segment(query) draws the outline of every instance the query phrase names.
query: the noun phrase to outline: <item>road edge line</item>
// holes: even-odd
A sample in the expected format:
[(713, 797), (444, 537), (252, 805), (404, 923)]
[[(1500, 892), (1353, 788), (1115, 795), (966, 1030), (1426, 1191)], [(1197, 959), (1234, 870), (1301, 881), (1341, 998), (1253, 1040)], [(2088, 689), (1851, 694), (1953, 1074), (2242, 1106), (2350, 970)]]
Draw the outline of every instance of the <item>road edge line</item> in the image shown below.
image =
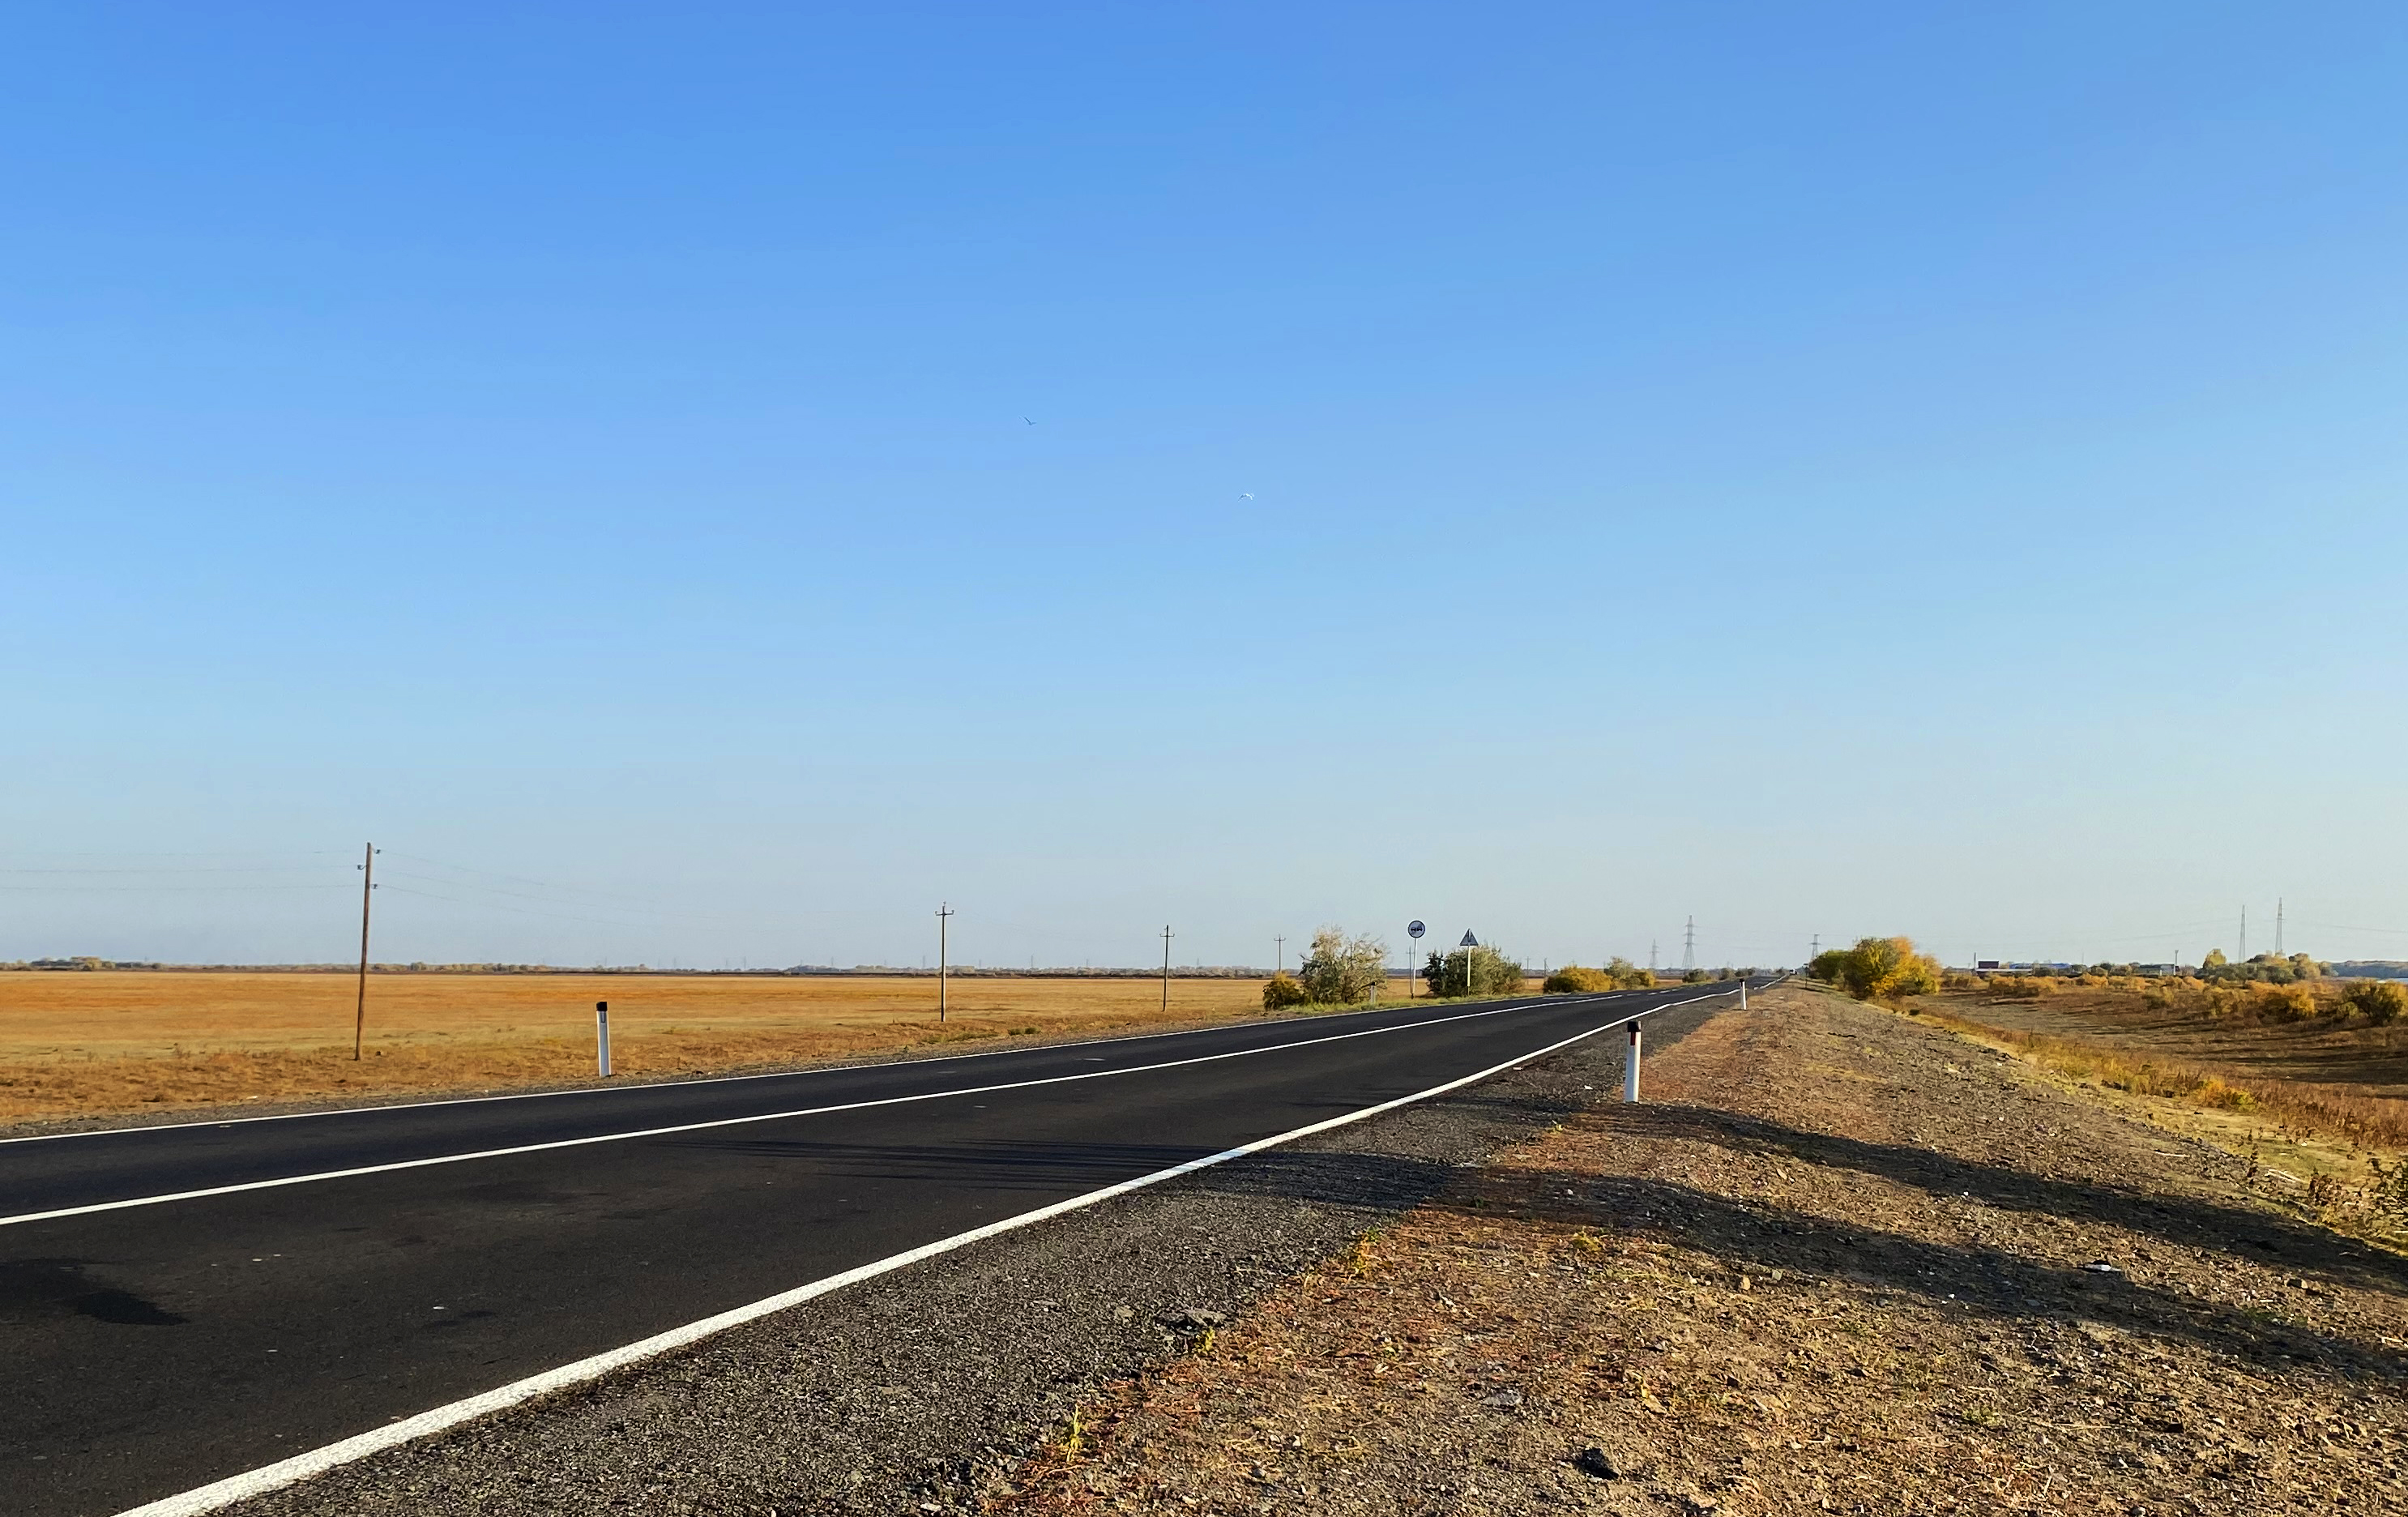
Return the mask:
[(402, 1446), (549, 1394), (569, 1389), (865, 1281), (1170, 1180), (1451, 1093), (1637, 1020), (1715, 997), (1710, 995), (1637, 1012), (1442, 1084), (1124, 1181), (942, 1238), (634, 1342), (218, 1481), (123, 1510), (117, 1517), (200, 1517), (393, 1448)]

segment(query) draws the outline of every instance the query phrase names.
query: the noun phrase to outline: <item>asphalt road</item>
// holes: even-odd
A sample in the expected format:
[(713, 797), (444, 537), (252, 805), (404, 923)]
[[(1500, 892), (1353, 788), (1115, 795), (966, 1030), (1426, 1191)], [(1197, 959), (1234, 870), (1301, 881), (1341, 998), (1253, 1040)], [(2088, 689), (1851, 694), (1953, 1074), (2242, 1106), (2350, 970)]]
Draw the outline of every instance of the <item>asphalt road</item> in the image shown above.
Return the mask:
[(0, 1142), (0, 1448), (10, 1511), (43, 1517), (110, 1513), (240, 1472), (1043, 1205), (1426, 1089), (1706, 988), (1688, 986), (1608, 996), (1385, 1010), (851, 1068)]

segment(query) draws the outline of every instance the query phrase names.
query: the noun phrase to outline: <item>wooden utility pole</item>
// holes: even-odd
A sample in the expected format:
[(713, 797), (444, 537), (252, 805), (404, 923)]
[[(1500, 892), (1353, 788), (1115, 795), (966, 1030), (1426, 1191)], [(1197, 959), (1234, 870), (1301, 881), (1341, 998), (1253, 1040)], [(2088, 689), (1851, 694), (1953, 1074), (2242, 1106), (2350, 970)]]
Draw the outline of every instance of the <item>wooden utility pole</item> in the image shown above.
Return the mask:
[(1275, 973), (1283, 972), (1283, 936), (1275, 935)]
[(376, 852), (371, 843), (366, 845), (362, 869), (364, 874), (361, 952), (358, 976), (354, 1054), (355, 1062), (361, 1059), (365, 1012), (365, 997), (369, 958), (370, 903), (373, 887), (373, 859)]
[(940, 909), (937, 914), (939, 920), (940, 940), (939, 973), (939, 1020), (941, 1024), (947, 1020), (947, 957), (949, 919), (952, 913), (948, 903), (940, 903)]
[(1163, 931), (1165, 946), (1163, 972), (1163, 986), (1162, 1009), (1167, 1016), (1169, 996), (1171, 940), (1173, 936), (1170, 926), (1167, 923)]

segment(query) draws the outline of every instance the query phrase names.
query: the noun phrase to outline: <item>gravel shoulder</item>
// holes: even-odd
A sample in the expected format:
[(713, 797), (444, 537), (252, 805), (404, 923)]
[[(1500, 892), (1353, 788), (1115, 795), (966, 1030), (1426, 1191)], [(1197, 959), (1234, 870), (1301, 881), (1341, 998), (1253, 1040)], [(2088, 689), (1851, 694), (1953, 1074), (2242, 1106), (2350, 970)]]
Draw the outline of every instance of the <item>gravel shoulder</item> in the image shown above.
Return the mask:
[(1648, 1061), (1648, 1102), (1630, 1108), (1597, 1102), (1484, 1167), (1458, 1171), (1413, 1212), (1284, 1285), (1172, 1363), (1087, 1405), (991, 1506), (1010, 1512), (1136, 1511), (1789, 1513), (1982, 1511), (2169, 1513), (2408, 1510), (2408, 1260), (2292, 1216), (2254, 1192), (2246, 1161), (2110, 1109), (1944, 1031), (1801, 987), (1783, 987)]
[[(583, 1387), (243, 1503), (244, 1517), (434, 1511), (492, 1513), (865, 1513), (967, 1511), (1015, 1498), (1015, 1473), (1052, 1459), (1057, 1432), (1086, 1408), (1186, 1359), (1214, 1331), (1376, 1229), (1440, 1194), (1460, 1175), (1619, 1088), (1621, 1035), (1609, 1034), (1454, 1095), (1165, 1184), (852, 1288)], [(1651, 1019), (1651, 1048), (1671, 1047), (1713, 1013), (1703, 1007)]]

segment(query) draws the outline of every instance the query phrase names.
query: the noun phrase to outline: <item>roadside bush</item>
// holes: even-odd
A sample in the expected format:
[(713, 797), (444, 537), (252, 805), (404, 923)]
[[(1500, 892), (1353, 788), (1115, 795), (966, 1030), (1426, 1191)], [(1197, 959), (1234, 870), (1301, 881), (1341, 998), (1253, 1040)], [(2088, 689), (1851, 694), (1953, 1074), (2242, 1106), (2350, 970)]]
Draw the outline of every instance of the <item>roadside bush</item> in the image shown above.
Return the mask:
[(1386, 981), (1386, 947), (1381, 940), (1368, 935), (1348, 938), (1340, 928), (1326, 925), (1316, 932), (1311, 952), (1299, 967), (1297, 978), (1312, 1003), (1347, 1005), (1369, 999)]
[(1613, 991), (1622, 988), (1608, 970), (1568, 965), (1550, 973), (1541, 984), (1543, 994), (1597, 994)]
[(1429, 956), (1425, 978), (1434, 993), (1440, 997), (1474, 995), (1516, 995), (1526, 990), (1526, 972), (1519, 963), (1505, 959), (1493, 949), (1484, 945), (1466, 951), (1459, 949), (1442, 955), (1434, 952)]
[(1708, 972), (1702, 969), (1691, 968), (1684, 972), (1681, 978), (1681, 983), (1703, 983), (1709, 979)]
[(1284, 1010), (1308, 1004), (1312, 998), (1302, 983), (1293, 976), (1283, 971), (1275, 974), (1262, 988), (1262, 1005), (1267, 1011)]
[(1653, 989), (1657, 982), (1652, 971), (1636, 966), (1627, 959), (1617, 955), (1611, 958), (1605, 967), (1605, 972), (1612, 977), (1617, 989)]
[(2251, 997), (2253, 1012), (2263, 1021), (2280, 1023), (2295, 1023), (2315, 1015), (2315, 996), (2302, 985), (2261, 983), (2257, 986)]
[(2352, 982), (2344, 994), (2344, 1004), (2376, 1025), (2386, 1025), (2408, 1012), (2408, 989), (2397, 981), (2370, 980)]
[(1971, 991), (1985, 989), (1985, 982), (1982, 977), (1972, 973), (1948, 970), (1942, 975), (1942, 988), (1950, 991)]
[(1810, 978), (1834, 984), (1841, 982), (1842, 971), (1849, 954), (1847, 950), (1834, 949), (1818, 952), (1809, 963), (1806, 973)]
[(1613, 956), (1601, 969), (1568, 965), (1551, 973), (1541, 985), (1545, 994), (1597, 994), (1623, 990), (1654, 988), (1656, 980), (1648, 970), (1633, 966), (1627, 958)]
[(1935, 991), (1940, 983), (1940, 966), (1931, 956), (1918, 952), (1910, 937), (1864, 937), (1844, 953), (1836, 982), (1860, 1000), (1891, 1000)]

